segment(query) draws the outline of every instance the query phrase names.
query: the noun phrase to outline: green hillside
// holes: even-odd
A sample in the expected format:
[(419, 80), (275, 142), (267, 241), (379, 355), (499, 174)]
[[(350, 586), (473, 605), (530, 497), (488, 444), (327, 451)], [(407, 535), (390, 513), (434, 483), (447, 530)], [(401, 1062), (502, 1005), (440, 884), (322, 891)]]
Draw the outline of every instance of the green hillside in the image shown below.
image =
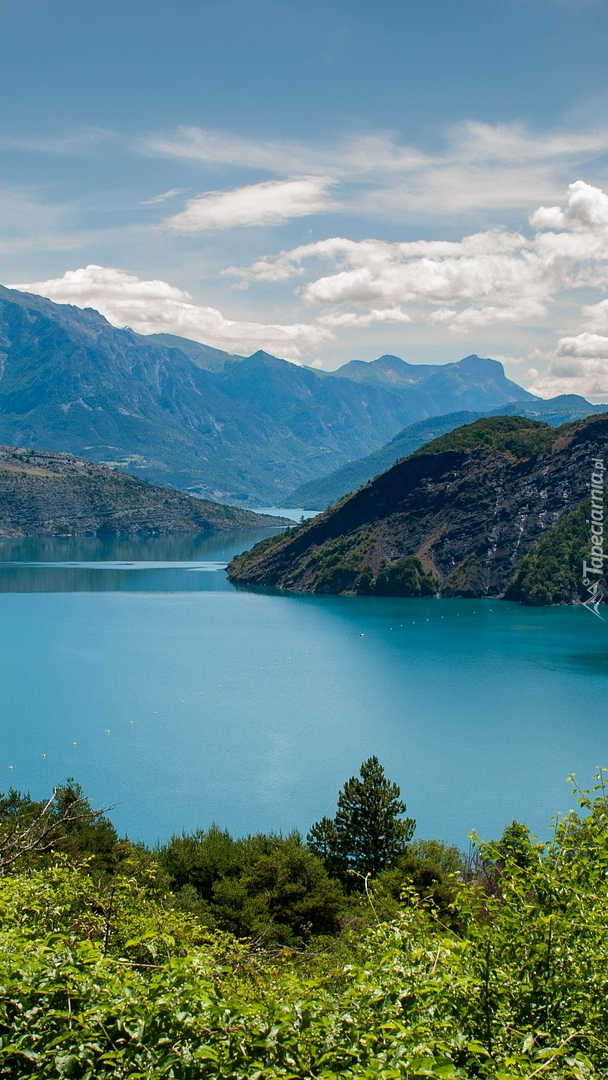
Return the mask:
[(461, 450), (490, 449), (510, 454), (517, 458), (523, 458), (549, 451), (557, 436), (555, 430), (545, 423), (518, 416), (483, 418), (456, 428), (429, 442), (415, 452), (414, 456), (418, 455), (439, 454), (453, 450)]
[(35, 450), (25, 450), (0, 446), (0, 537), (71, 535), (147, 535), (261, 527), (282, 524), (281, 520), (197, 499), (174, 489), (155, 486), (114, 469), (65, 455)]
[(522, 417), (483, 418), (439, 437), (317, 517), (236, 557), (228, 568), (232, 581), (306, 592), (398, 596), (503, 597), (534, 603), (569, 603), (582, 598), (582, 544), (591, 542), (575, 527), (578, 517), (560, 530), (559, 525), (588, 499), (593, 458), (605, 456), (608, 448), (608, 414), (555, 427)]

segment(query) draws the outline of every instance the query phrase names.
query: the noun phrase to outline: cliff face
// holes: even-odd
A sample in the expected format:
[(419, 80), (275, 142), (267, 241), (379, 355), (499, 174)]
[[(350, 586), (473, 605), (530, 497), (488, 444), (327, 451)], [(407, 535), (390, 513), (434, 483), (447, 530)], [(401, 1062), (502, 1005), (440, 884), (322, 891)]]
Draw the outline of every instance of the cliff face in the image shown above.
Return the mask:
[(260, 545), (232, 562), (228, 570), (232, 581), (302, 591), (393, 595), (502, 596), (524, 557), (547, 532), (588, 497), (593, 457), (605, 456), (608, 440), (608, 415), (554, 428), (511, 417), (508, 431), (502, 417), (459, 428), (449, 446), (449, 435), (397, 464), (358, 492), (306, 525)]
[(195, 532), (220, 529), (257, 528), (280, 523), (276, 519), (200, 500), (172, 489), (157, 487), (112, 469), (66, 455), (0, 446), (0, 537), (113, 534), (120, 535)]

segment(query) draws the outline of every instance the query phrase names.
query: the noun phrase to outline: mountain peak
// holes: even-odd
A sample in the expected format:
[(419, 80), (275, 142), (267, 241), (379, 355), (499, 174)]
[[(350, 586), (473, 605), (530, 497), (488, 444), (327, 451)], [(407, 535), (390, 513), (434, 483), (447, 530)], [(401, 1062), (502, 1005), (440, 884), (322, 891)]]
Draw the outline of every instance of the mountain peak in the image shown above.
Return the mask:
[(288, 362), (271, 354), (261, 348), (246, 358), (250, 361), (265, 362), (271, 361), (275, 363), (288, 363)]
[(457, 365), (468, 370), (475, 370), (484, 371), (492, 370), (495, 372), (497, 368), (504, 372), (504, 368), (501, 362), (491, 358), (483, 358), (475, 354), (471, 354), (456, 362)]
[(393, 354), (384, 354), (371, 362), (371, 364), (384, 370), (401, 370), (404, 366), (409, 368), (413, 366), (412, 364)]

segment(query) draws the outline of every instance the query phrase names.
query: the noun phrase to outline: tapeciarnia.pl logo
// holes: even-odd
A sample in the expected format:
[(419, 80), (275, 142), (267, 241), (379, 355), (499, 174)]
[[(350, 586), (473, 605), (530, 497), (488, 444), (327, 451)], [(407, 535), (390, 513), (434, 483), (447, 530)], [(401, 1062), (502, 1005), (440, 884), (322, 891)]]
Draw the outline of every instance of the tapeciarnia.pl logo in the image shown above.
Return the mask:
[(583, 559), (583, 577), (582, 581), (588, 592), (588, 598), (583, 602), (583, 606), (602, 619), (598, 609), (604, 594), (604, 560), (608, 559), (608, 553), (604, 554), (604, 481), (605, 467), (602, 459), (597, 458), (592, 460), (593, 470), (591, 477), (591, 509), (589, 522), (590, 526), (590, 563)]

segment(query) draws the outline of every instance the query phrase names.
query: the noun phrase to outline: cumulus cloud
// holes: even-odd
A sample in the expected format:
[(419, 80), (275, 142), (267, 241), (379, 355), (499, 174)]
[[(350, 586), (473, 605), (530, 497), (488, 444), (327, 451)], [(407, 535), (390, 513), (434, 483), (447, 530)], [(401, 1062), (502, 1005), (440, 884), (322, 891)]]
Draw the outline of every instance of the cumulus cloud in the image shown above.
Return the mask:
[(276, 225), (286, 221), (326, 210), (329, 205), (327, 190), (332, 182), (327, 177), (302, 177), (283, 181), (271, 181), (243, 187), (225, 192), (211, 192), (198, 196), (190, 201), (184, 211), (167, 219), (165, 224), (178, 231), (186, 233), (241, 227)]
[[(608, 285), (608, 196), (605, 192), (579, 180), (569, 186), (566, 206), (541, 207), (531, 218), (531, 223), (539, 229), (552, 230), (542, 235), (538, 250), (553, 257), (554, 265), (559, 267), (563, 283), (567, 286), (582, 286), (604, 288)], [(560, 337), (554, 351), (540, 356), (547, 364), (544, 372), (532, 367), (528, 373), (531, 390), (543, 396), (565, 393), (577, 393), (597, 402), (608, 402), (608, 298), (597, 303), (583, 305), (581, 311), (582, 328), (576, 333)]]
[(607, 361), (608, 353), (605, 349), (605, 356), (572, 359), (565, 363), (558, 357), (550, 361), (547, 371), (540, 371), (536, 368), (530, 368), (527, 373), (528, 387), (532, 392), (542, 397), (551, 397), (564, 394), (575, 394), (580, 395), (595, 403), (608, 403), (608, 365)]
[(519, 234), (492, 231), (468, 236), (460, 241), (425, 241), (398, 243), (370, 240), (358, 242), (335, 238), (280, 253), (275, 259), (260, 260), (246, 269), (232, 268), (228, 271), (244, 283), (256, 280), (279, 282), (300, 276), (322, 262), (334, 264), (332, 272), (313, 277), (302, 287), (302, 295), (307, 302), (325, 309), (320, 318), (326, 323), (341, 325), (341, 307), (347, 308), (345, 322), (353, 323), (352, 305), (365, 309), (354, 314), (368, 317), (372, 312), (379, 313), (367, 322), (394, 320), (394, 313), (399, 310), (401, 322), (405, 315), (443, 324), (456, 333), (500, 322), (528, 321), (544, 316), (554, 287), (554, 274), (549, 256), (544, 260), (536, 253), (533, 242)]
[(531, 224), (540, 229), (553, 229), (557, 230), (570, 229), (587, 232), (596, 228), (604, 229), (608, 228), (608, 195), (600, 189), (579, 180), (569, 186), (567, 207), (563, 208), (559, 206), (541, 207), (531, 216)]
[[(601, 335), (585, 331), (574, 336), (564, 337), (559, 340), (556, 355), (560, 357), (571, 357), (589, 359), (608, 359), (608, 336)], [(567, 363), (562, 365), (565, 372), (568, 367)], [(605, 374), (608, 376), (608, 369)]]
[[(536, 368), (531, 368), (528, 372), (531, 391), (542, 396), (552, 396), (558, 394), (573, 393), (582, 395), (595, 402), (608, 402), (608, 335), (584, 330), (577, 334), (560, 338), (554, 351), (547, 355), (538, 357), (548, 362), (546, 370), (540, 371)], [(608, 300), (602, 303), (608, 306)]]
[[(338, 236), (285, 251), (244, 268), (232, 267), (225, 271), (245, 286), (253, 281), (282, 282), (304, 276), (308, 278), (300, 290), (305, 301), (321, 308), (320, 321), (327, 325), (365, 325), (394, 319), (394, 313), (445, 326), (451, 333), (469, 335), (480, 328), (500, 324), (537, 324), (546, 320), (549, 308), (564, 291), (585, 287), (602, 288), (608, 284), (608, 196), (598, 188), (579, 180), (569, 186), (565, 205), (539, 209), (530, 218), (534, 233), (530, 236), (502, 229), (470, 234), (457, 241), (388, 242), (371, 239), (356, 242)], [(587, 317), (602, 329), (608, 329), (608, 314), (603, 305), (589, 305)], [(329, 272), (318, 272), (329, 263)]]
[(365, 314), (352, 312), (343, 312), (339, 313), (329, 312), (322, 316), (320, 320), (323, 324), (335, 327), (347, 326), (358, 327), (366, 327), (380, 323), (412, 323), (411, 317), (399, 307), (384, 309), (373, 309)]
[(330, 330), (309, 324), (266, 324), (254, 322), (242, 322), (227, 318), (217, 309), (194, 303), (189, 293), (161, 280), (143, 280), (118, 268), (91, 265), (64, 273), (63, 277), (44, 281), (14, 284), (12, 288), (35, 293), (60, 303), (70, 303), (80, 307), (95, 307), (115, 326), (128, 326), (142, 334), (165, 332), (192, 339), (228, 351), (247, 354), (261, 348), (276, 352), (287, 359), (297, 361), (302, 351), (310, 349), (332, 336)]

